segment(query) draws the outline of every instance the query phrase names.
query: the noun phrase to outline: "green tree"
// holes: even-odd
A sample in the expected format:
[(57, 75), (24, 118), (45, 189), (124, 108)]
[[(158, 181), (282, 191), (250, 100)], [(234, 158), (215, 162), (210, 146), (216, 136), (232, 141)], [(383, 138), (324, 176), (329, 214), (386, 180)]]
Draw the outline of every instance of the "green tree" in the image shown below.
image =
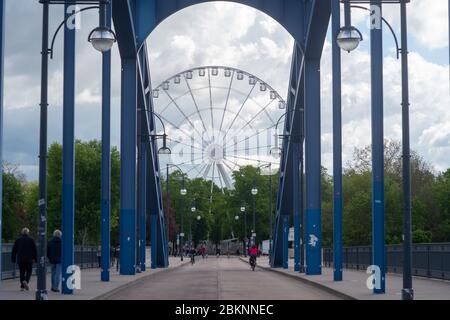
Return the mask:
[[(101, 212), (100, 193), (101, 143), (96, 140), (86, 142), (76, 141), (75, 148), (75, 242), (78, 244), (98, 244), (100, 241), (100, 222)], [(55, 229), (61, 229), (62, 173), (62, 147), (59, 143), (54, 143), (49, 147), (48, 158), (48, 229), (49, 235)], [(119, 153), (114, 147), (111, 152), (111, 220), (112, 244), (116, 244), (118, 240), (119, 191), (119, 182), (120, 170)]]
[(14, 240), (20, 233), (21, 228), (26, 227), (33, 231), (32, 226), (28, 224), (30, 222), (27, 216), (24, 208), (25, 196), (25, 179), (22, 173), (14, 165), (7, 164), (3, 166), (3, 192), (2, 196), (3, 210), (2, 236), (4, 240), (9, 242)]

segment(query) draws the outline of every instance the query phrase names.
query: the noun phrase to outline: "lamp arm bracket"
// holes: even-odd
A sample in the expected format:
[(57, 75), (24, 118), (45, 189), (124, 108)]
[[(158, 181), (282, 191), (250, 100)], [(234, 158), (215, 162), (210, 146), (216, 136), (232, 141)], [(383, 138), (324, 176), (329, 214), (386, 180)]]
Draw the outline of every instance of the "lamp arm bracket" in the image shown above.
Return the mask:
[(51, 45), (52, 46), (48, 49), (48, 53), (50, 53), (50, 59), (53, 59), (54, 45), (57, 35), (62, 27), (65, 25), (69, 18), (73, 17), (75, 15), (80, 13), (84, 11), (95, 9), (100, 9), (100, 7), (98, 6), (88, 6), (90, 7), (86, 7), (74, 12), (70, 15), (65, 18), (60, 24), (57, 28), (52, 38)]
[[(399, 55), (401, 51), (401, 49), (399, 45), (398, 39), (392, 27), (387, 20), (383, 17), (381, 17), (382, 20), (392, 33), (395, 42), (396, 48), (397, 61), (400, 57)], [(355, 8), (371, 12), (372, 11), (368, 8), (361, 6), (355, 5), (351, 5), (351, 8)], [(362, 35), (360, 31), (357, 29), (356, 29), (361, 36), (361, 40), (362, 39)]]

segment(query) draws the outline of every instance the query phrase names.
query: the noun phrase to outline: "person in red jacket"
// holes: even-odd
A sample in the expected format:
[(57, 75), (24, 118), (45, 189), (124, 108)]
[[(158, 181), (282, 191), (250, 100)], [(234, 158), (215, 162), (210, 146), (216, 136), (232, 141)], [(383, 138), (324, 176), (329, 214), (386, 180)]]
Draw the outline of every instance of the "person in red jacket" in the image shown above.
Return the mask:
[(249, 257), (250, 255), (249, 262), (251, 266), (252, 264), (252, 258), (256, 266), (256, 259), (258, 255), (258, 249), (256, 245), (253, 245), (249, 250)]
[(250, 256), (255, 256), (255, 258), (258, 254), (258, 249), (256, 245), (254, 245), (250, 248), (249, 253)]

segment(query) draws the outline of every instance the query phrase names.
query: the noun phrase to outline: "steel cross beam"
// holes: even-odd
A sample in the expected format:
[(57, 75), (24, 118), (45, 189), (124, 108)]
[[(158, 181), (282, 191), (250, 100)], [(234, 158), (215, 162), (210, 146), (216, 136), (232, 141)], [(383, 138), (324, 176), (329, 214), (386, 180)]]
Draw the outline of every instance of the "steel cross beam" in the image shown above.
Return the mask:
[[(144, 226), (147, 213), (150, 212), (150, 218), (152, 242), (152, 267), (168, 267), (168, 254), (166, 229), (165, 227), (166, 223), (163, 209), (162, 192), (160, 181), (160, 171), (157, 153), (158, 148), (154, 134), (156, 130), (154, 109), (152, 97), (152, 90), (147, 48), (144, 43), (139, 52), (138, 67), (139, 70), (138, 75), (139, 89), (138, 87), (139, 98), (138, 102), (141, 120), (141, 143), (142, 153), (146, 152), (146, 154), (140, 154), (139, 159), (146, 159), (146, 173), (142, 172), (140, 175), (142, 182), (146, 174), (145, 192), (144, 189), (144, 183), (140, 184), (139, 194), (143, 197), (147, 197), (146, 202), (142, 199), (140, 214), (140, 258), (141, 270), (145, 263), (145, 246), (141, 245), (145, 242), (146, 235)], [(144, 170), (143, 163), (140, 170)], [(158, 237), (152, 238), (157, 235)]]
[[(138, 263), (141, 270), (145, 269), (145, 244), (147, 220), (147, 215), (150, 215), (152, 255), (151, 268), (166, 267), (168, 262), (164, 227), (165, 223), (162, 211), (161, 188), (159, 177), (159, 164), (157, 160), (157, 147), (155, 139), (149, 136), (155, 129), (151, 91), (150, 72), (145, 44), (138, 50), (135, 40), (135, 11), (134, 1), (114, 1), (112, 5), (113, 11), (113, 17), (122, 63), (122, 86), (121, 149), (121, 211), (120, 215), (121, 269), (121, 274), (134, 274)], [(136, 255), (136, 244), (140, 245), (139, 255)], [(139, 227), (139, 241), (136, 240), (136, 231)], [(138, 164), (136, 169), (136, 148), (138, 152)], [(137, 212), (140, 216), (137, 221)], [(139, 256), (139, 262), (135, 257)]]
[[(311, 128), (305, 132), (306, 141), (314, 148), (308, 153), (308, 147), (305, 154), (312, 156), (306, 167), (307, 175), (307, 200), (312, 211), (308, 212), (306, 222), (310, 227), (309, 233), (318, 239), (314, 243), (313, 250), (307, 250), (309, 264), (307, 272), (311, 274), (319, 274), (321, 262), (320, 249), (321, 245), (320, 198), (320, 132), (311, 130), (315, 128), (320, 130), (320, 90), (319, 65), (331, 10), (329, 1), (314, 1), (305, 3), (304, 13), (308, 20), (304, 42), (296, 42), (294, 50), (290, 81), (288, 89), (288, 115), (293, 114), (286, 120), (284, 136), (292, 136), (283, 140), (283, 150), (280, 167), (280, 180), (277, 201), (276, 223), (274, 239), (274, 247), (271, 257), (271, 267), (287, 267), (288, 258), (287, 253), (287, 218), (294, 209), (296, 218), (294, 222), (297, 232), (300, 233), (300, 226), (304, 228), (301, 215), (303, 204), (292, 202), (292, 190), (299, 191), (304, 187), (300, 183), (302, 173), (293, 175), (293, 165), (298, 165), (300, 161), (303, 167), (303, 160), (299, 159), (298, 153), (303, 147), (303, 124), (304, 110), (303, 105), (310, 110), (304, 122)], [(302, 259), (301, 250), (297, 250), (297, 269), (302, 272)], [(297, 245), (300, 242), (297, 235)]]
[[(3, 159), (3, 104), (4, 75), (4, 53), (5, 19), (5, 0), (0, 0), (0, 163), (2, 163)], [(3, 179), (2, 174), (2, 170), (0, 170), (0, 248), (2, 248), (2, 212), (3, 185), (2, 181)], [(0, 276), (2, 273), (2, 256), (0, 253)], [(1, 275), (0, 280), (1, 282)]]
[[(136, 138), (134, 134), (131, 138), (130, 133), (136, 132), (136, 116), (131, 107), (136, 105), (142, 95), (136, 85), (134, 79), (139, 77), (139, 72), (135, 69), (143, 64), (138, 59), (140, 50), (145, 46), (145, 40), (158, 24), (170, 15), (182, 9), (195, 4), (210, 1), (206, 0), (128, 0), (126, 1), (113, 1), (113, 17), (123, 69), (122, 76), (122, 138), (121, 147), (122, 153), (121, 218), (121, 242), (126, 243), (126, 232), (134, 236), (130, 231), (131, 226), (135, 225), (134, 220), (136, 212), (136, 191), (135, 186), (136, 164), (131, 162), (131, 157), (135, 156)], [(259, 10), (271, 16), (287, 29), (301, 47), (301, 51), (304, 55), (299, 66), (303, 66), (304, 60), (316, 63), (311, 69), (312, 71), (320, 60), (330, 15), (330, 1), (307, 0), (301, 1), (282, 0), (278, 1), (266, 0), (235, 0), (234, 2), (244, 4)], [(152, 159), (148, 159), (147, 179), (153, 181), (147, 189), (147, 197), (153, 197), (157, 198), (152, 205), (158, 204), (158, 208), (147, 208), (147, 210), (158, 209), (159, 213), (151, 215), (152, 249), (152, 267), (162, 266), (161, 258), (167, 266), (167, 243), (162, 212), (161, 189), (159, 177), (159, 165), (154, 141), (150, 143)], [(286, 154), (282, 159), (285, 170), (279, 195), (277, 215), (282, 205), (284, 213), (290, 213), (293, 209), (292, 183), (299, 184), (298, 179), (291, 181), (292, 161), (292, 149), (290, 139), (282, 143)], [(293, 114), (288, 125), (299, 133), (299, 115)], [(320, 186), (320, 159), (316, 159), (316, 164), (312, 167), (316, 170), (310, 179), (317, 180)], [(317, 116), (320, 98), (315, 89), (311, 108)], [(313, 138), (311, 132), (308, 136), (316, 145), (320, 147), (320, 135)], [(121, 256), (131, 264), (132, 258), (124, 254), (121, 249)], [(287, 243), (287, 232), (284, 232), (284, 241), (279, 243)], [(286, 229), (289, 221), (284, 218), (283, 223)], [(313, 193), (316, 198), (321, 196), (315, 189)], [(297, 82), (293, 90), (300, 90)], [(295, 95), (298, 101), (303, 100), (299, 95)], [(126, 252), (132, 248), (125, 245)], [(158, 241), (162, 241), (164, 245), (159, 246)], [(151, 110), (152, 106), (148, 105), (146, 109)], [(287, 246), (284, 254), (287, 259)], [(122, 219), (126, 225), (122, 227)], [(275, 255), (280, 251), (274, 250)], [(292, 99), (292, 106), (296, 99)]]

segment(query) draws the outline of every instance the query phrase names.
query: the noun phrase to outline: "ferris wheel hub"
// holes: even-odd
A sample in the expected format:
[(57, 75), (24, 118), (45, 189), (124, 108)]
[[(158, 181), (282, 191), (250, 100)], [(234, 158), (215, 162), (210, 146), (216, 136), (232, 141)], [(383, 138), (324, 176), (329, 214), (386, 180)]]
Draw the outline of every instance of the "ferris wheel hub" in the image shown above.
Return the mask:
[(216, 143), (212, 143), (206, 147), (205, 154), (207, 159), (212, 162), (221, 162), (224, 158), (224, 149), (222, 145)]

